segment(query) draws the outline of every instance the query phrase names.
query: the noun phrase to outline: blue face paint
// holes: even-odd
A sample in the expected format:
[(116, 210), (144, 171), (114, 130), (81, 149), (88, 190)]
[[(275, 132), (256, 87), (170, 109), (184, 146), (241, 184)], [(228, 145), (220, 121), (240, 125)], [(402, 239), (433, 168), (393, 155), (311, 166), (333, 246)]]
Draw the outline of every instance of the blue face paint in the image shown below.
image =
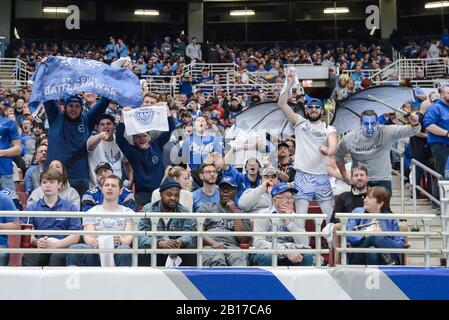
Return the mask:
[(377, 129), (378, 124), (378, 120), (377, 116), (373, 116), (375, 115), (371, 116), (362, 116), (362, 124), (361, 122), (362, 127), (362, 131), (364, 135), (368, 137), (372, 137), (375, 133)]

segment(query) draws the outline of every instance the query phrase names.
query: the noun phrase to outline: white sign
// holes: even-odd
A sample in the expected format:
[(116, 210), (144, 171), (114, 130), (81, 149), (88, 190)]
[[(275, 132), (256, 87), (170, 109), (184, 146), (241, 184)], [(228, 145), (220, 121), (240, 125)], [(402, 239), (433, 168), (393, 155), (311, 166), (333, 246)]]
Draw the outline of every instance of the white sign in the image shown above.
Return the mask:
[(130, 136), (136, 134), (147, 132), (152, 130), (161, 131), (168, 131), (169, 129), (167, 117), (167, 110), (166, 106), (152, 106), (148, 107), (142, 107), (123, 112), (126, 135)]

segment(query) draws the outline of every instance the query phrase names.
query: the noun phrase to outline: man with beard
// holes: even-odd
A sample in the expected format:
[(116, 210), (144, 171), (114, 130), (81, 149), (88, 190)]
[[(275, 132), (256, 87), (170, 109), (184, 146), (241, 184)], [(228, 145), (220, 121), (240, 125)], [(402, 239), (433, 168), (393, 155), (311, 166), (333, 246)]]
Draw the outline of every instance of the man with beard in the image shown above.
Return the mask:
[[(154, 212), (159, 213), (190, 212), (187, 208), (183, 206), (179, 203), (181, 186), (178, 182), (171, 177), (167, 177), (159, 188), (161, 200), (147, 205), (143, 208), (143, 212), (148, 213)], [(186, 235), (182, 236), (172, 236), (164, 235), (157, 238), (157, 249), (172, 249), (191, 248), (196, 246), (195, 237)], [(157, 231), (193, 231), (195, 227), (195, 221), (192, 219), (168, 218), (162, 218), (158, 220), (157, 227)], [(196, 266), (196, 256), (193, 254), (181, 254), (175, 255), (171, 254), (170, 257), (173, 261), (179, 260), (182, 266)], [(139, 231), (152, 231), (152, 224), (150, 218), (143, 218), (139, 223)], [(139, 239), (139, 248), (152, 248), (152, 238), (147, 236), (141, 236)], [(165, 266), (169, 256), (165, 254), (157, 254), (157, 266)], [(139, 265), (150, 265), (150, 255), (145, 255), (140, 257)], [(181, 260), (177, 259), (178, 256)]]
[[(239, 249), (241, 244), (250, 242), (251, 237), (247, 236), (232, 236), (232, 232), (251, 231), (251, 222), (247, 219), (237, 219), (207, 218), (204, 223), (204, 231), (218, 231), (229, 232), (230, 236), (203, 236), (204, 245), (204, 249)], [(224, 177), (219, 184), (219, 188), (220, 198), (218, 202), (209, 202), (201, 205), (197, 212), (200, 213), (240, 213), (240, 209), (234, 201), (237, 193), (237, 186), (233, 178), (229, 177)], [(243, 250), (242, 252), (220, 253), (203, 253), (204, 266), (248, 266), (248, 256)]]
[(82, 196), (89, 188), (89, 173), (87, 155), (86, 142), (93, 130), (99, 118), (105, 111), (109, 104), (110, 100), (103, 97), (99, 101), (89, 112), (82, 114), (82, 100), (79, 96), (75, 95), (65, 100), (65, 107), (63, 112), (55, 100), (46, 101), (44, 104), (50, 127), (48, 132), (49, 144), (47, 160), (47, 166), (54, 160), (60, 160), (63, 165), (67, 168), (69, 181), (70, 185)]
[(293, 85), (294, 71), (289, 71), (287, 78), (287, 87), (277, 103), (288, 120), (292, 123), (295, 129), (295, 134), (296, 148), (294, 162), (294, 168), (296, 172), (294, 183), (294, 187), (298, 192), (295, 197), (296, 213), (305, 213), (308, 211), (309, 201), (316, 200), (320, 206), (323, 213), (327, 215), (329, 222), (333, 209), (333, 195), (327, 172), (327, 157), (334, 155), (337, 142), (337, 137), (335, 128), (327, 125), (320, 120), (324, 112), (324, 107), (322, 102), (318, 99), (310, 99), (306, 106), (304, 113), (306, 118), (294, 112), (288, 104), (288, 97)]

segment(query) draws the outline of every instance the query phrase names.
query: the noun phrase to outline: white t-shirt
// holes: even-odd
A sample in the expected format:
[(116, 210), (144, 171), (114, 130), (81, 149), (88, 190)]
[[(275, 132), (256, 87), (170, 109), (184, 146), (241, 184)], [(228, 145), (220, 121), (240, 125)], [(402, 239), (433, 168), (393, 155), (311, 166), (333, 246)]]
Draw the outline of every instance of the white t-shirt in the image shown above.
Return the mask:
[(328, 147), (328, 137), (331, 133), (336, 132), (335, 128), (331, 126), (327, 126), (324, 122), (311, 123), (309, 120), (299, 117), (295, 127), (296, 149), (294, 163), (294, 169), (303, 171), (304, 172), (312, 174), (327, 174), (327, 157), (319, 152), (319, 146), (324, 146)]
[[(83, 219), (83, 225), (94, 224), (96, 231), (124, 231), (127, 224), (133, 224), (132, 218), (128, 218), (120, 217), (122, 218), (108, 217), (87, 217)], [(105, 210), (103, 205), (97, 205), (86, 211), (89, 212), (95, 213), (102, 212), (106, 212), (104, 211), (111, 212), (110, 210)], [(119, 205), (117, 209), (112, 212), (123, 213), (134, 213), (132, 210), (126, 207)]]
[(88, 151), (88, 160), (90, 176), (89, 183), (89, 187), (92, 188), (96, 186), (96, 176), (94, 171), (97, 165), (102, 162), (107, 162), (111, 165), (114, 174), (123, 179), (122, 172), (122, 162), (128, 162), (119, 148), (115, 140), (108, 141), (102, 140), (98, 145), (93, 151)]

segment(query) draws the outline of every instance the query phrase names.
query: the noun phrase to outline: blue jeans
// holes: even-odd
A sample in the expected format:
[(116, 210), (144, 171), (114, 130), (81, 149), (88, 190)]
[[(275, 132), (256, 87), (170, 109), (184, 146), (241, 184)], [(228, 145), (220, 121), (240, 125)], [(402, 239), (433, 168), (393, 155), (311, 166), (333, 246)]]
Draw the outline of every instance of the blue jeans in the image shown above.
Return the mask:
[(3, 253), (1, 254), (0, 255), (0, 267), (3, 266), (8, 266), (9, 260), (9, 253)]
[[(98, 254), (67, 254), (66, 265), (68, 266), (101, 266), (100, 257)], [(114, 254), (114, 260), (116, 266), (132, 266), (132, 254)], [(72, 249), (91, 249), (91, 247), (85, 244), (75, 244), (69, 247)], [(126, 245), (121, 245), (116, 248), (119, 249), (130, 249), (130, 246)]]
[(391, 180), (383, 180), (371, 181), (372, 180), (368, 181), (368, 186), (370, 187), (374, 187), (376, 186), (381, 187), (385, 187), (389, 192), (391, 196), (392, 194), (392, 185)]
[[(349, 264), (358, 265), (383, 265), (384, 263), (381, 253), (350, 253), (349, 256)], [(396, 243), (392, 240), (386, 237), (378, 236), (369, 236), (358, 245), (357, 248), (368, 248), (372, 247), (377, 248), (395, 248), (397, 247)], [(396, 262), (400, 263), (401, 261), (399, 254), (392, 254)]]
[(70, 179), (69, 177), (69, 180), (70, 186), (76, 190), (80, 196), (81, 199), (85, 193), (89, 190), (89, 180), (88, 178)]
[[(272, 266), (272, 255), (268, 253), (253, 253), (255, 254), (250, 254), (250, 265), (253, 266)], [(295, 266), (293, 265), (300, 266), (312, 266), (313, 264), (313, 255), (308, 253), (306, 254), (302, 254), (303, 258), (302, 262), (298, 264), (294, 264), (290, 262), (287, 258), (279, 259), (278, 260), (278, 266)]]
[(14, 181), (13, 176), (14, 175), (0, 175), (1, 184), (0, 182), (0, 184), (3, 188), (8, 189), (14, 191), (16, 190)]
[[(448, 145), (438, 144), (431, 144), (430, 147), (432, 151), (433, 156), (435, 160), (435, 171), (442, 175), (444, 181), (446, 163), (447, 163), (449, 155), (449, 147)], [(439, 187), (437, 187), (435, 196), (439, 201)], [(432, 208), (435, 208), (439, 206), (435, 204)]]

